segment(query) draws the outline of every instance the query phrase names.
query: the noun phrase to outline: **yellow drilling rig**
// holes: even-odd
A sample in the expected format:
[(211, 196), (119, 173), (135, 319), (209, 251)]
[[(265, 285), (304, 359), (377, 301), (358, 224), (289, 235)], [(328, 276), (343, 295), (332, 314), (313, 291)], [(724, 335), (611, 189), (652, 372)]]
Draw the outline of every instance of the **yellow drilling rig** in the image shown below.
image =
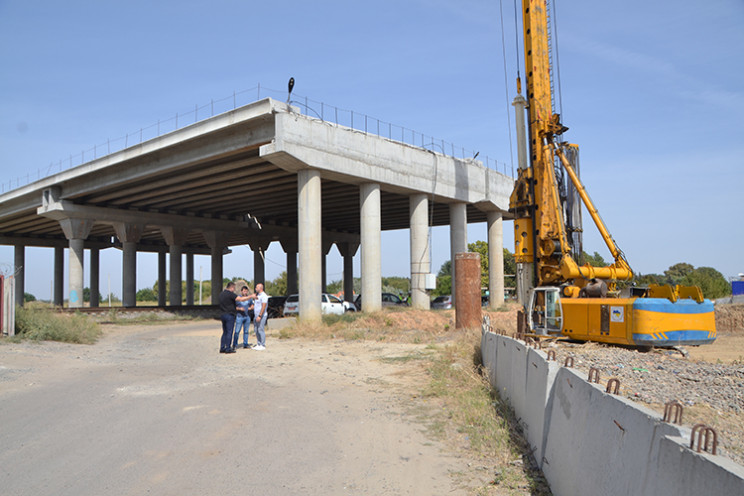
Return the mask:
[[(522, 9), (526, 86), (526, 99), (521, 96), (521, 81), (517, 81), (519, 96), (514, 100), (517, 108), (526, 106), (528, 121), (527, 143), (528, 159), (521, 163), (510, 201), (510, 212), (514, 215), (515, 257), (518, 266), (517, 285), (520, 301), (524, 306), (521, 322), (523, 331), (537, 335), (562, 335), (575, 339), (644, 347), (652, 346), (665, 347), (710, 343), (716, 339), (714, 307), (711, 301), (704, 299), (700, 287), (650, 285), (647, 289), (631, 287), (620, 292), (617, 288), (617, 281), (631, 281), (633, 274), (630, 266), (604, 224), (577, 174), (578, 146), (562, 142), (561, 136), (567, 130), (553, 106), (549, 26), (546, 0), (522, 0)], [(605, 268), (578, 264), (581, 251), (581, 202), (585, 207), (614, 258), (614, 262)]]

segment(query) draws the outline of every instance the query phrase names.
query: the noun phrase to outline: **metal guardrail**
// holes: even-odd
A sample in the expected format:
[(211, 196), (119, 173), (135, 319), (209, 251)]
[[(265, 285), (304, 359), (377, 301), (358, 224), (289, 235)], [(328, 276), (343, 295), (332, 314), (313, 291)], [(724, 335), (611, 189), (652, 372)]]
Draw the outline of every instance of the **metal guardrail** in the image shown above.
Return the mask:
[[(50, 164), (46, 169), (38, 168), (36, 173), (29, 172), (24, 176), (20, 176), (0, 182), (0, 194), (63, 171), (180, 129), (195, 123), (238, 108), (267, 97), (285, 100), (288, 92), (264, 87), (259, 84), (251, 88), (240, 91), (234, 91), (232, 95), (201, 105), (195, 104), (193, 109), (177, 112), (173, 116), (163, 119), (114, 139), (110, 139)], [(479, 152), (438, 138), (355, 111), (341, 108), (305, 97), (294, 95), (289, 103), (299, 108), (304, 115), (337, 125), (347, 127), (368, 134), (375, 135), (460, 159), (479, 158), (487, 168), (494, 170), (510, 177), (514, 177), (514, 166), (504, 162), (499, 162), (487, 156), (480, 156)]]

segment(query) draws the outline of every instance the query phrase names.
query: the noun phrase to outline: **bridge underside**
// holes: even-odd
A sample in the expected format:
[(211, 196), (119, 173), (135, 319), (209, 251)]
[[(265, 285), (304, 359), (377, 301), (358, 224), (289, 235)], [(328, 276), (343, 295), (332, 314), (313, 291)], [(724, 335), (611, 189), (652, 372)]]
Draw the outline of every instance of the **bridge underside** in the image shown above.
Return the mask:
[[(484, 168), (479, 162), (459, 160), (419, 148), (310, 119), (269, 98), (192, 125), (38, 181), (0, 196), (0, 244), (16, 246), (16, 266), (22, 266), (24, 246), (69, 247), (71, 260), (82, 257), (82, 249), (121, 248), (124, 252), (124, 303), (134, 306), (136, 251), (170, 253), (171, 279), (180, 278), (181, 254), (212, 254), (213, 292), (221, 286), (221, 255), (232, 245), (246, 245), (263, 250), (273, 241), (280, 241), (287, 253), (302, 253), (314, 252), (305, 262), (304, 277), (320, 290), (321, 276), (308, 269), (335, 242), (345, 257), (352, 257), (361, 243), (365, 253), (365, 231), (369, 240), (382, 230), (413, 229), (413, 203), (425, 209), (417, 213), (417, 223), (429, 226), (452, 225), (456, 215), (458, 228), (451, 248), (462, 248), (463, 224), (470, 222), (493, 222), (505, 212), (512, 179)], [(70, 291), (81, 290), (82, 262), (70, 265)], [(297, 271), (288, 257), (288, 271), (295, 280)], [(55, 279), (62, 279), (58, 262), (55, 257)], [(256, 279), (263, 275), (263, 267), (256, 262)], [(378, 247), (367, 245), (367, 255), (379, 252)], [(372, 191), (372, 203), (365, 203), (365, 191)], [(180, 297), (172, 294), (171, 305), (180, 305)], [(61, 290), (55, 290), (55, 303), (61, 303)], [(310, 195), (310, 203), (303, 203), (303, 191)], [(415, 271), (431, 272), (429, 266), (420, 266)], [(367, 287), (372, 296), (380, 289)], [(303, 239), (303, 232), (309, 228), (313, 231)], [(379, 277), (373, 272), (367, 279)]]

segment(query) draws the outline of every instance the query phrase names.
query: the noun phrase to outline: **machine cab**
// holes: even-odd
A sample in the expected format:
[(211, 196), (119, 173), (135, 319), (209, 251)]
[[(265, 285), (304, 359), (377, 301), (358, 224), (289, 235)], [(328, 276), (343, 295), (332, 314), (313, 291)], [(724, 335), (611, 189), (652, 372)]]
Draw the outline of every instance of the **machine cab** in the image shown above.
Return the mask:
[(555, 335), (561, 333), (563, 325), (563, 315), (560, 298), (560, 288), (554, 287), (538, 287), (531, 291), (527, 315), (528, 315), (528, 324), (530, 332), (542, 335)]

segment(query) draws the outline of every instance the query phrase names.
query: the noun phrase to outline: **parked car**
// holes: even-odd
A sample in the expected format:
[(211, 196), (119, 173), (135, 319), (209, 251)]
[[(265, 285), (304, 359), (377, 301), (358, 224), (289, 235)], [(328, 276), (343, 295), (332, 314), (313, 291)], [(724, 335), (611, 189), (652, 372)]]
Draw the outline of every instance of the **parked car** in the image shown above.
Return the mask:
[(296, 316), (299, 312), (299, 294), (293, 294), (288, 296), (285, 302), (283, 312), (283, 316)]
[[(408, 306), (408, 303), (402, 299), (397, 295), (393, 293), (383, 292), (381, 295), (382, 305), (383, 307), (396, 306)], [(362, 305), (362, 301), (361, 294), (358, 294), (355, 298), (354, 303), (357, 309), (361, 311)]]
[[(321, 310), (323, 314), (342, 314), (349, 311), (356, 311), (356, 307), (352, 303), (343, 301), (334, 295), (325, 293), (323, 293), (322, 296)], [(299, 314), (299, 294), (294, 294), (289, 296), (288, 296), (284, 305), (283, 316), (293, 316)]]
[(284, 313), (284, 307), (287, 297), (285, 296), (270, 296), (268, 302), (267, 309), (267, 318), (278, 318), (283, 317)]
[(452, 299), (451, 295), (445, 295), (436, 297), (430, 304), (431, 309), (452, 309)]

